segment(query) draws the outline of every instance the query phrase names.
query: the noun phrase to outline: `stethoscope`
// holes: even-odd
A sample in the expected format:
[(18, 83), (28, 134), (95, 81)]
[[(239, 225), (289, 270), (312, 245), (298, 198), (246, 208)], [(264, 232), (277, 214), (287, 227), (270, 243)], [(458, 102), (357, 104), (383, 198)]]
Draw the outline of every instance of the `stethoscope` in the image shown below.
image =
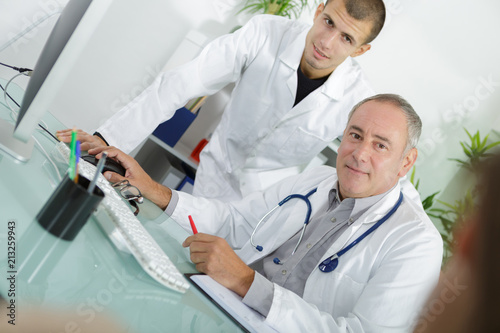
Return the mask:
[[(402, 192), (401, 192), (398, 200), (391, 210), (374, 225), (343, 249), (321, 262), (318, 267), (320, 271), (327, 273), (332, 272), (338, 265), (338, 259), (353, 247), (374, 231), (388, 219), (390, 218), (399, 207), (402, 202), (403, 196)], [(260, 224), (272, 213), (279, 207), (291, 199), (296, 198), (305, 201), (307, 208), (307, 212), (303, 227), (298, 241), (291, 255), (293, 255), (296, 251), (301, 242), (306, 227), (309, 222), (310, 216), (312, 212), (309, 196), (316, 192), (317, 188), (315, 188), (305, 195), (295, 194), (290, 195), (281, 201), (262, 218), (261, 219), (256, 226), (253, 231), (250, 239), (251, 245), (255, 247), (259, 251), (263, 250), (262, 246), (254, 244), (253, 238)], [(279, 258), (274, 258), (273, 261), (276, 264), (282, 264)]]

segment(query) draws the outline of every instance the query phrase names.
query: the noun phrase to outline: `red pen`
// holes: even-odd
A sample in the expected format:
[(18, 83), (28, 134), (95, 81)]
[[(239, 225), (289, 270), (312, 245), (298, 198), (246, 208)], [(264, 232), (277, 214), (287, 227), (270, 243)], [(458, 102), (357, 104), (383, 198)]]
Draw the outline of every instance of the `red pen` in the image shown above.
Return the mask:
[(190, 224), (194, 235), (198, 233), (197, 229), (195, 225), (191, 215), (187, 216), (189, 217)]

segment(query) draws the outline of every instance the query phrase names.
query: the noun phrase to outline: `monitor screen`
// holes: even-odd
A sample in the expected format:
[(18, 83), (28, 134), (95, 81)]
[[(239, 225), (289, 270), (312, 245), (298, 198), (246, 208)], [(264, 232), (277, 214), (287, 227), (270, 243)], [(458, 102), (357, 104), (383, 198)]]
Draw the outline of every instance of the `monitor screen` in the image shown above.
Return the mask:
[(0, 125), (1, 134), (0, 138), (0, 148), (19, 160), (25, 161), (29, 159), (33, 145), (31, 136), (40, 119), (47, 111), (65, 80), (71, 73), (72, 68), (103, 18), (113, 0), (70, 0), (64, 9), (54, 27), (38, 59), (23, 98), (15, 127), (11, 128), (4, 120)]

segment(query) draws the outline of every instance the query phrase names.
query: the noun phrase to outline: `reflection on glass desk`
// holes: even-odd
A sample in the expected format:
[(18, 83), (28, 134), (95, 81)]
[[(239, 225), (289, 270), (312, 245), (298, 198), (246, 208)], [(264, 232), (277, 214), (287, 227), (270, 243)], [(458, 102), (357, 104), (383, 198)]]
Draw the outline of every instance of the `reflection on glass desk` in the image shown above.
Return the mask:
[[(97, 211), (89, 220), (74, 240), (70, 242), (59, 239), (45, 231), (34, 218), (59, 183), (54, 168), (36, 145), (31, 160), (25, 164), (17, 162), (7, 155), (0, 154), (0, 294), (7, 303), (14, 299), (16, 323), (31, 320), (22, 314), (34, 307), (45, 309), (63, 309), (72, 315), (73, 320), (68, 331), (67, 323), (53, 332), (77, 332), (93, 322), (99, 316), (108, 316), (119, 323), (127, 332), (241, 332), (239, 326), (228, 317), (195, 288), (191, 287), (185, 294), (178, 293), (159, 284), (146, 273), (132, 256), (116, 249), (96, 222), (102, 212)], [(141, 206), (138, 218), (182, 273), (197, 272), (188, 257), (188, 251), (180, 245), (189, 234), (152, 203), (146, 200)], [(49, 154), (53, 153), (55, 141), (44, 133), (37, 131), (35, 137)], [(52, 133), (65, 127), (48, 113), (43, 119)], [(9, 260), (8, 249), (9, 232), (13, 229), (15, 237), (15, 263)], [(2, 99), (0, 103), (0, 118), (10, 119), (9, 112)], [(21, 101), (22, 91), (14, 86), (8, 92)], [(10, 318), (1, 316), (2, 324)], [(14, 283), (7, 279), (14, 275)]]

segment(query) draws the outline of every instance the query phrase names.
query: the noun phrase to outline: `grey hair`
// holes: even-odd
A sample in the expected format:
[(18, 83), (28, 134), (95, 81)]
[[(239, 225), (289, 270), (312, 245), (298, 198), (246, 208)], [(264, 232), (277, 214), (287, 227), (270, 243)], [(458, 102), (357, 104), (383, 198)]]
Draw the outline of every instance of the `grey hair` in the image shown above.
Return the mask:
[(405, 154), (411, 149), (416, 147), (421, 134), (422, 128), (422, 123), (420, 118), (411, 105), (402, 97), (398, 95), (394, 94), (379, 94), (367, 98), (356, 104), (350, 112), (348, 116), (348, 123), (356, 110), (362, 105), (370, 101), (376, 101), (381, 102), (390, 103), (400, 108), (400, 109), (404, 114), (407, 120), (407, 142), (406, 147), (404, 152)]

